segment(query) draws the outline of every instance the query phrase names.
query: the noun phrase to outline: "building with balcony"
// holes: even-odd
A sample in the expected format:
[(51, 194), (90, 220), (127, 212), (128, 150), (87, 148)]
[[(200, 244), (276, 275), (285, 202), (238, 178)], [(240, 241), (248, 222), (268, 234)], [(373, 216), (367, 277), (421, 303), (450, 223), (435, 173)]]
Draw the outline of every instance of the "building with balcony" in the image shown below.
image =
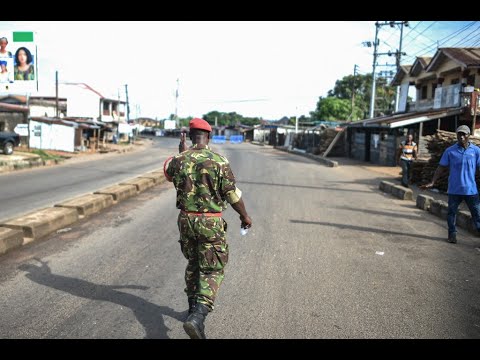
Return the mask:
[[(473, 134), (480, 135), (480, 123), (476, 120), (480, 112), (478, 97), (480, 90), (480, 48), (476, 48), (439, 48), (433, 57), (417, 57), (413, 64), (400, 66), (391, 84), (400, 88), (398, 112), (392, 115), (362, 120), (348, 125), (347, 136), (347, 154), (357, 159), (385, 165), (396, 165), (396, 150), (407, 133), (412, 133), (419, 147), (420, 156), (427, 153), (425, 141), (425, 136), (434, 134), (437, 129), (454, 132), (459, 125), (468, 125)], [(415, 98), (409, 101), (408, 96), (412, 88)]]

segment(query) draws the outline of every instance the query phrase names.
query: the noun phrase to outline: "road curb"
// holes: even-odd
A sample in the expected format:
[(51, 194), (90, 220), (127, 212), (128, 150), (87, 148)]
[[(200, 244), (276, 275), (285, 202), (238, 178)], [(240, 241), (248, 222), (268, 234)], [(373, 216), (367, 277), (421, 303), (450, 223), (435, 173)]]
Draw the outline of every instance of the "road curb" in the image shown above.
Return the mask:
[(0, 255), (5, 253), (12, 249), (19, 247), (23, 244), (23, 231), (18, 229), (2, 228), (0, 226)]
[(38, 210), (27, 214), (4, 222), (0, 224), (1, 227), (24, 231), (23, 232), (23, 241), (22, 245), (26, 244), (50, 234), (55, 231), (76, 222), (79, 218), (77, 211), (75, 209), (55, 207)]
[(133, 179), (132, 179), (121, 182), (119, 185), (132, 185), (136, 187), (137, 193), (140, 193), (154, 186), (155, 185), (155, 181), (153, 179), (144, 177), (138, 177)]
[(137, 187), (134, 185), (114, 185), (99, 190), (94, 192), (94, 194), (101, 194), (110, 195), (113, 197), (114, 203), (124, 200), (135, 195), (137, 195)]
[(151, 172), (137, 177), (140, 178), (146, 178), (151, 179), (153, 180), (155, 184), (160, 184), (164, 182), (166, 180), (164, 176), (163, 172), (157, 171), (159, 172)]
[(80, 219), (89, 216), (113, 205), (114, 203), (113, 196), (104, 194), (89, 194), (68, 200), (53, 206), (58, 207), (72, 208), (76, 210)]
[(64, 201), (51, 207), (31, 212), (26, 214), (6, 221), (0, 224), (0, 255), (49, 235), (56, 231), (74, 223), (81, 219), (107, 208), (136, 195), (154, 186), (164, 183), (166, 180), (162, 169), (158, 169), (138, 176), (137, 178), (126, 180), (121, 183), (104, 188), (97, 191), (70, 199)]
[[(386, 181), (381, 181), (379, 184), (379, 188), (382, 192), (389, 193), (402, 200), (409, 200), (415, 202), (416, 207), (438, 217), (443, 220), (446, 220), (448, 215), (448, 203), (442, 200), (437, 200), (430, 196), (422, 194), (417, 195), (416, 199), (413, 199), (413, 192), (412, 190), (396, 184)], [(459, 227), (466, 230), (474, 235), (478, 235), (470, 213), (463, 210), (457, 213), (456, 224)]]

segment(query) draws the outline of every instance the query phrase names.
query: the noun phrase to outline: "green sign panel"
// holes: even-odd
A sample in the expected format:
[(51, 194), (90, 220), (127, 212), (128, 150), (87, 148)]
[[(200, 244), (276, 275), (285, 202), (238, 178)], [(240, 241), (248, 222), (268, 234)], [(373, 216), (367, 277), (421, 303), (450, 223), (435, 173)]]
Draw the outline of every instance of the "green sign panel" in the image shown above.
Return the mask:
[(33, 32), (13, 32), (13, 41), (16, 42), (33, 42), (34, 40)]

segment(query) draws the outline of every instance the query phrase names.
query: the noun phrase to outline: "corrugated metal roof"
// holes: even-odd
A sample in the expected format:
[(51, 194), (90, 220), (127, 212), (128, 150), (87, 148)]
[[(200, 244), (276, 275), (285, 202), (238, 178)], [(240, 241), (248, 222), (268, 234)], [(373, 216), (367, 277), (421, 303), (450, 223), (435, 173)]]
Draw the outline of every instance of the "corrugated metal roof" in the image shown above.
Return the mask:
[(418, 57), (417, 57), (412, 66), (410, 70), (410, 74), (413, 76), (417, 76), (421, 71), (426, 69), (431, 61), (431, 57), (420, 56)]
[(108, 98), (104, 97), (103, 99), (104, 101), (108, 101), (116, 103), (119, 103), (126, 104), (127, 102), (123, 100), (114, 99), (112, 98)]
[[(65, 118), (61, 118), (39, 117), (32, 117), (31, 119), (34, 121), (48, 123), (63, 125), (69, 126), (77, 128), (99, 129), (102, 127), (101, 126), (92, 124), (90, 123), (82, 122), (78, 122), (73, 120), (69, 120)], [(101, 123), (97, 121), (97, 124)]]
[(356, 122), (348, 125), (348, 126), (359, 127), (382, 127), (395, 128), (431, 120), (459, 114), (463, 113), (466, 108), (460, 108), (452, 108), (435, 110), (431, 110), (420, 112), (405, 113), (379, 117)]
[(71, 122), (65, 122), (61, 119), (56, 118), (44, 117), (31, 117), (31, 120), (39, 122), (49, 123), (53, 124), (64, 125), (73, 127), (76, 125), (69, 123)]
[(400, 85), (400, 84), (405, 76), (405, 75), (409, 74), (410, 71), (412, 67), (412, 65), (401, 65), (394, 77), (391, 83), (391, 86), (395, 86)]
[(478, 47), (470, 48), (439, 48), (430, 63), (426, 70), (427, 71), (434, 71), (440, 64), (445, 57), (447, 57), (465, 67), (480, 67), (480, 48)]
[(466, 66), (480, 66), (480, 48), (443, 48), (442, 51), (449, 57), (462, 63)]
[(63, 82), (61, 85), (70, 85), (77, 86), (83, 89), (91, 91), (96, 94), (101, 98), (105, 98), (101, 93), (97, 91), (87, 84), (85, 83), (64, 82)]
[(424, 68), (426, 68), (429, 64), (432, 58), (433, 57), (419, 56), (421, 57), (417, 57), (417, 58), (423, 67)]
[(28, 107), (23, 105), (12, 104), (4, 103), (0, 103), (0, 111), (17, 112), (28, 112)]
[(27, 98), (27, 96), (23, 95), (19, 95), (10, 94), (6, 95), (0, 96), (0, 101), (3, 103), (11, 103), (22, 104), (26, 104)]

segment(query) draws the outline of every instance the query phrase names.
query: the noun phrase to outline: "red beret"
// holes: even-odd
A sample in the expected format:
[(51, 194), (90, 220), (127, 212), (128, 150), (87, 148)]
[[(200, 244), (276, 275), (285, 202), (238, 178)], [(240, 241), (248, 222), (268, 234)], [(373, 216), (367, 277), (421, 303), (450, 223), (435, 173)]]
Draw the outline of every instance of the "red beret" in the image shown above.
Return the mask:
[(197, 129), (204, 130), (210, 132), (212, 131), (212, 129), (209, 123), (206, 121), (200, 118), (194, 118), (189, 122), (190, 129)]

